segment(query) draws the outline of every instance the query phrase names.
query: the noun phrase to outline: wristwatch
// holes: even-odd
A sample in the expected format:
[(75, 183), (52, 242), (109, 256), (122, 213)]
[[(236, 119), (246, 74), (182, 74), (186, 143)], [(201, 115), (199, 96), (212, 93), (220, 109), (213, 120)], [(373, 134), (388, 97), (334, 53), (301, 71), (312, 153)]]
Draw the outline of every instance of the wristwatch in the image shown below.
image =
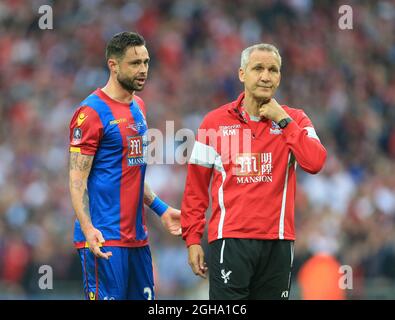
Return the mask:
[(289, 117), (288, 117), (286, 118), (285, 118), (281, 120), (277, 123), (280, 128), (283, 129), (293, 120)]

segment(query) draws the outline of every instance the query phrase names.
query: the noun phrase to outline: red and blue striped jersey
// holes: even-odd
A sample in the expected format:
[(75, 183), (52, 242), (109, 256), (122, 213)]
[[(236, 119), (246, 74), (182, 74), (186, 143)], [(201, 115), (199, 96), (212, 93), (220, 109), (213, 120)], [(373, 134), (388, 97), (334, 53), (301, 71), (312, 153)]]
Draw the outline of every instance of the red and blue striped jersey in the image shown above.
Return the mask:
[[(104, 93), (101, 89), (97, 89), (82, 102), (72, 118), (70, 125), (70, 152), (78, 152), (82, 154), (94, 156), (91, 170), (88, 179), (89, 208), (93, 226), (102, 232), (106, 246), (138, 247), (148, 245), (148, 236), (145, 221), (143, 197), (144, 193), (144, 180), (146, 168), (147, 138), (147, 126), (145, 116), (145, 108), (143, 100), (135, 95), (131, 104), (122, 103), (114, 100)], [(86, 247), (86, 241), (77, 218), (74, 227), (74, 243), (77, 248)]]

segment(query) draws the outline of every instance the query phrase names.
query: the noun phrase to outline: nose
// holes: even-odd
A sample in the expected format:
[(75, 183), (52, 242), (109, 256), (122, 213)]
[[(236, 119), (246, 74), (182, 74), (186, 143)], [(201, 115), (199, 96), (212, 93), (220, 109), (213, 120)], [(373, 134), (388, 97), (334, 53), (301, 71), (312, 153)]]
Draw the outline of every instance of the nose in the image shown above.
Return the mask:
[(261, 81), (266, 82), (270, 81), (270, 74), (269, 70), (265, 69), (264, 69), (261, 74), (261, 78), (260, 76)]
[(139, 72), (141, 74), (142, 74), (146, 75), (148, 71), (148, 65), (147, 65), (143, 63), (140, 65)]

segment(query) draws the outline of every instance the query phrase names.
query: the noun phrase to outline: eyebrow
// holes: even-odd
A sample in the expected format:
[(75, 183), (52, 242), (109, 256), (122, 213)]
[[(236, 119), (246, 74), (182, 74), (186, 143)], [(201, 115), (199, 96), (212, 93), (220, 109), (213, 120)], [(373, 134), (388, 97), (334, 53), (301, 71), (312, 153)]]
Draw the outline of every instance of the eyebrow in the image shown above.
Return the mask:
[[(268, 66), (268, 68), (275, 68), (279, 69), (279, 66), (278, 66), (274, 64), (270, 64), (272, 65)], [(264, 67), (264, 64), (260, 63), (258, 63), (252, 66), (253, 68), (256, 67), (260, 66)]]
[(128, 61), (128, 63), (143, 62), (149, 62), (150, 60), (150, 58), (145, 58), (147, 59), (142, 60), (144, 59), (135, 59)]

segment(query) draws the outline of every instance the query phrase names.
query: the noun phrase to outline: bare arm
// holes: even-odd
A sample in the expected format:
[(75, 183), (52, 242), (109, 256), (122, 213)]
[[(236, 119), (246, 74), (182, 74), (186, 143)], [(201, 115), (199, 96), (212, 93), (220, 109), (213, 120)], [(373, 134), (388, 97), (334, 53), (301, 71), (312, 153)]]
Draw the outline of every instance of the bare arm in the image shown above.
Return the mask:
[(69, 185), (72, 203), (74, 210), (81, 225), (82, 230), (85, 234), (85, 230), (93, 227), (89, 211), (89, 201), (87, 189), (87, 181), (91, 168), (93, 160), (93, 156), (82, 155), (81, 153), (70, 153), (69, 176)]
[(144, 185), (144, 204), (148, 206), (150, 206), (154, 200), (156, 196), (156, 195), (151, 189), (149, 185), (145, 182)]
[[(169, 206), (165, 212), (160, 216), (162, 223), (169, 233), (176, 236), (182, 235), (181, 234), (180, 211), (176, 209)], [(145, 181), (144, 186), (144, 204), (150, 207), (153, 202), (157, 196), (151, 189), (149, 185)]]
[(107, 259), (111, 256), (111, 252), (105, 253), (101, 252), (100, 245), (104, 243), (104, 239), (100, 231), (95, 228), (92, 224), (89, 207), (89, 200), (87, 186), (87, 182), (92, 165), (93, 160), (93, 156), (84, 155), (74, 152), (70, 152), (69, 177), (69, 185), (72, 203), (73, 208), (80, 223), (82, 231), (84, 234), (90, 250), (98, 257)]

